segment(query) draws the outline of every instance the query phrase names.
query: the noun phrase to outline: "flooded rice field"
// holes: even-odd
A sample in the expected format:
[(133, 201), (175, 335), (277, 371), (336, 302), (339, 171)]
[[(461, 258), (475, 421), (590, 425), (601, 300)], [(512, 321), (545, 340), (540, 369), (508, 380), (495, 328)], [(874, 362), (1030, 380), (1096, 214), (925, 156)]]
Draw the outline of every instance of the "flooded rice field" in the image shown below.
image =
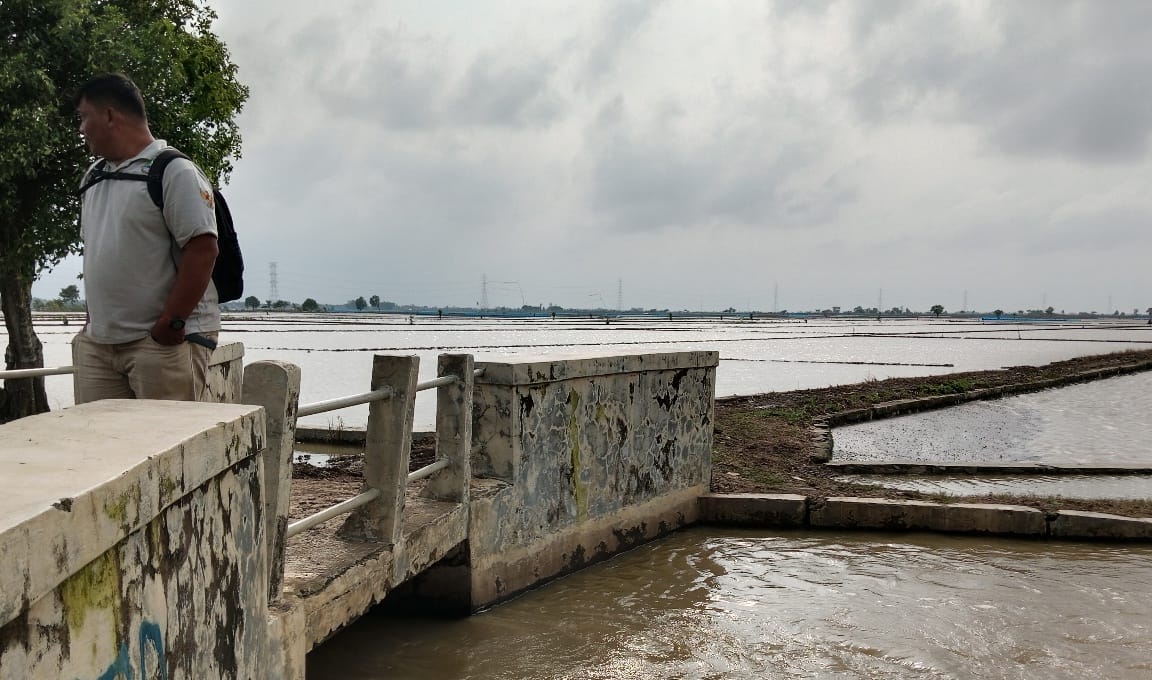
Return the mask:
[(900, 460), (960, 463), (973, 462), (998, 463), (1035, 462), (1056, 465), (1139, 465), (1152, 467), (1152, 375), (1147, 372), (988, 401), (970, 403), (944, 409), (834, 428), (834, 459), (847, 461)]
[[(717, 396), (820, 387), (894, 377), (918, 376), (1028, 364), (1035, 365), (1081, 356), (1152, 346), (1152, 327), (1133, 322), (999, 323), (971, 320), (755, 319), (739, 318), (683, 319), (649, 318), (595, 319), (551, 318), (501, 319), (414, 317), (367, 314), (328, 315), (276, 314), (238, 314), (226, 315), (221, 341), (240, 341), (246, 346), (246, 361), (273, 359), (294, 362), (302, 368), (302, 403), (310, 403), (367, 390), (372, 356), (377, 353), (417, 354), (421, 359), (421, 381), (434, 377), (437, 355), (447, 352), (473, 353), (478, 360), (499, 360), (513, 356), (613, 354), (652, 351), (719, 350), (722, 361), (717, 376)], [(78, 330), (75, 323), (66, 327), (58, 317), (43, 317), (37, 325), (48, 366), (70, 365), (70, 338)], [(302, 419), (302, 424), (322, 427), (364, 426), (366, 406)], [(71, 380), (66, 376), (45, 379), (52, 407), (72, 404)], [(428, 391), (418, 396), (416, 425), (427, 428), (432, 422), (434, 395)], [(0, 344), (7, 341), (0, 329)]]
[(473, 617), (453, 620), (373, 613), (309, 655), (309, 679), (458, 678), (565, 679), (733, 678), (1023, 678), (1042, 680), (1105, 678), (1120, 680), (1152, 677), (1152, 548), (913, 535), (723, 531), (693, 528), (555, 582)]
[[(1106, 468), (1110, 466), (1152, 469), (1152, 373), (1142, 373), (1011, 397), (835, 428), (833, 459), (844, 461), (905, 461), (951, 463), (1034, 463), (1058, 466)], [(850, 475), (841, 479), (888, 488), (952, 495), (1010, 494), (1102, 499), (1144, 499), (1152, 497), (1152, 478), (1146, 475), (1054, 476), (1038, 475), (980, 476), (970, 477)]]

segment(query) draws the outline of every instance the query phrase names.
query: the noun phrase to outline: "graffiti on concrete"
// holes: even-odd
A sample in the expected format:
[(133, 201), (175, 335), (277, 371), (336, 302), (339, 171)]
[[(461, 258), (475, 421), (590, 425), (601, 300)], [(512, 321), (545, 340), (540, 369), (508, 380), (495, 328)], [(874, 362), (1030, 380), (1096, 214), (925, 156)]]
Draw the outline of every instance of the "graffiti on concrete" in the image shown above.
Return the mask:
[[(164, 650), (165, 646), (161, 629), (157, 623), (145, 620), (141, 625), (138, 634), (140, 679), (145, 680), (167, 680), (168, 676)], [(136, 680), (130, 661), (129, 650), (126, 644), (121, 644), (117, 657), (104, 672), (97, 676), (97, 680)]]

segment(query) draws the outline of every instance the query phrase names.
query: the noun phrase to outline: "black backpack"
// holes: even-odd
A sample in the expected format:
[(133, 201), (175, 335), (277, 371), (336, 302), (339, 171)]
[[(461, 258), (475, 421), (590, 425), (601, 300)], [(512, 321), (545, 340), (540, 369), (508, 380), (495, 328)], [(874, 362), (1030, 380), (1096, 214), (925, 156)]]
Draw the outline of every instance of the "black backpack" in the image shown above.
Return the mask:
[[(243, 259), (233, 221), (227, 203), (218, 188), (213, 187), (215, 217), (217, 226), (218, 252), (212, 275), (218, 294), (218, 301), (222, 303), (240, 299), (243, 294)], [(105, 179), (146, 181), (149, 194), (154, 204), (162, 209), (164, 204), (162, 178), (167, 165), (173, 160), (179, 158), (189, 159), (186, 155), (174, 148), (166, 148), (158, 154), (153, 161), (147, 174), (103, 171), (106, 163), (102, 158), (90, 171), (88, 180), (77, 193), (83, 194), (88, 188)]]

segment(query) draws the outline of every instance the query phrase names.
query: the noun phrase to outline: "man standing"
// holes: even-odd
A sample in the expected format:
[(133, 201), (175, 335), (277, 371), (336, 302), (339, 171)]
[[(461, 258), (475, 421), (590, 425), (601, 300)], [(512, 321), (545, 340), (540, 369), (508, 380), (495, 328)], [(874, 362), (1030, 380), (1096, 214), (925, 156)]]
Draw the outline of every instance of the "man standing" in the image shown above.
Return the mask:
[(195, 164), (181, 157), (171, 161), (163, 174), (163, 209), (153, 204), (145, 181), (100, 180), (100, 172), (147, 174), (152, 162), (167, 144), (151, 135), (142, 95), (134, 83), (122, 74), (101, 74), (82, 86), (76, 100), (80, 132), (92, 153), (104, 160), (93, 165), (85, 176), (81, 215), (85, 289), (88, 308), (88, 324), (73, 340), (73, 355), (76, 372), (76, 403), (112, 398), (198, 400), (206, 396), (205, 380), (207, 364), (220, 327), (220, 311), (211, 277), (218, 250), (212, 186)]

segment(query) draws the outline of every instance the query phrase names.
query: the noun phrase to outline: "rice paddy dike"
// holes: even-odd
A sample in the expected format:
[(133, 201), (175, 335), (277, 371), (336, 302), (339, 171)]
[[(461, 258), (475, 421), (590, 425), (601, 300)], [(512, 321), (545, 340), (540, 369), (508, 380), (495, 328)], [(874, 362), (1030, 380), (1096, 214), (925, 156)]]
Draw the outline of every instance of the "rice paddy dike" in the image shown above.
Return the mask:
[[(793, 493), (813, 497), (860, 496), (933, 501), (943, 500), (942, 495), (838, 481), (841, 472), (825, 465), (829, 452), (828, 426), (945, 406), (992, 394), (1017, 394), (1152, 369), (1152, 349), (1082, 357), (1038, 366), (1016, 366), (998, 370), (966, 372), (927, 377), (886, 379), (846, 385), (717, 399), (711, 489), (717, 493)], [(1130, 517), (1152, 517), (1152, 500), (1089, 499), (997, 494), (946, 497), (949, 502), (997, 503), (1029, 506), (1048, 512), (1063, 509), (1110, 513)]]

